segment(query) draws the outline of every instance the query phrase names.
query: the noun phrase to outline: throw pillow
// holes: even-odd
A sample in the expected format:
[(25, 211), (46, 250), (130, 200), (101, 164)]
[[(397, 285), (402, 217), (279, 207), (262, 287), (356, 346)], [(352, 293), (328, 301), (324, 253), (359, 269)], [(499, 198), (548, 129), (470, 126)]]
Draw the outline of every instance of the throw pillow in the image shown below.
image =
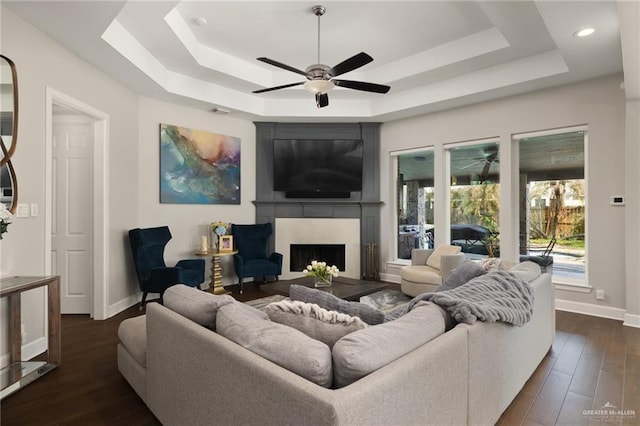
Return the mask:
[(486, 258), (481, 261), (481, 264), (485, 271), (490, 272), (492, 272), (500, 270), (501, 264), (501, 259), (497, 258)]
[(346, 386), (405, 355), (440, 335), (444, 333), (445, 327), (444, 319), (439, 307), (431, 302), (421, 301), (410, 312), (393, 321), (360, 330), (347, 335), (336, 342), (332, 351), (334, 366), (334, 384), (336, 388)]
[(283, 301), (272, 303), (266, 306), (265, 311), (272, 321), (292, 327), (304, 333), (308, 336), (324, 343), (332, 348), (335, 342), (345, 335), (350, 333), (367, 327), (367, 324), (357, 317), (351, 316), (335, 311), (326, 310), (315, 304), (307, 303), (299, 301), (293, 301), (283, 300)]
[(480, 264), (467, 260), (466, 260), (460, 264), (435, 291), (438, 292), (452, 289), (466, 283), (475, 277), (486, 274), (487, 272)]
[(451, 255), (459, 253), (461, 250), (461, 246), (449, 245), (441, 245), (435, 249), (427, 259), (426, 265), (434, 268), (440, 270), (441, 262), (441, 257), (444, 255)]
[(524, 261), (526, 262), (519, 263), (512, 267), (509, 272), (513, 273), (525, 282), (529, 283), (541, 275), (541, 266), (531, 261)]
[(356, 316), (369, 325), (374, 325), (383, 323), (385, 319), (385, 313), (371, 306), (362, 303), (343, 300), (325, 291), (320, 290), (299, 285), (290, 285), (290, 299), (319, 305), (320, 307), (330, 311), (337, 311), (352, 316)]
[(211, 329), (215, 331), (216, 319), (216, 313), (221, 306), (234, 302), (233, 296), (225, 295), (217, 295), (181, 284), (170, 286), (163, 294), (163, 305), (177, 313), (195, 322)]
[(252, 352), (282, 367), (323, 387), (330, 387), (332, 382), (332, 364), (331, 351), (327, 345), (308, 336), (293, 328), (270, 321), (266, 316), (262, 317), (252, 310), (245, 309), (242, 303), (237, 302), (222, 306), (219, 310), (216, 321), (217, 333), (225, 337)]

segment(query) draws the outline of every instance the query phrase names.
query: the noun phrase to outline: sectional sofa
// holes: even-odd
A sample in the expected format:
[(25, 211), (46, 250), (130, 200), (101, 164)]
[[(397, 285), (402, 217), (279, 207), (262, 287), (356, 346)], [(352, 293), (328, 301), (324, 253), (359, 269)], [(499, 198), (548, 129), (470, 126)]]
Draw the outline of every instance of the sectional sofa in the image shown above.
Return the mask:
[[(232, 311), (239, 311), (261, 321), (263, 313), (234, 301), (218, 299), (203, 309), (197, 296), (187, 310), (184, 298), (171, 308), (155, 303), (147, 305), (147, 315), (124, 320), (119, 329), (118, 364), (120, 371), (157, 418), (165, 425), (202, 425), (206, 424), (243, 425), (493, 425), (518, 393), (550, 349), (555, 333), (554, 298), (550, 275), (538, 272), (529, 281), (535, 296), (533, 314), (530, 321), (521, 327), (500, 323), (457, 324), (363, 377), (339, 388), (323, 386), (282, 366), (282, 359), (305, 359), (304, 344), (283, 343), (274, 348), (283, 354), (278, 358), (261, 356), (255, 346), (261, 335), (270, 335), (275, 330), (258, 331), (240, 344), (222, 335), (221, 322), (233, 320)], [(375, 333), (388, 333), (387, 351), (395, 350), (392, 340), (422, 333), (424, 318), (418, 320), (408, 314), (393, 321), (356, 331), (344, 337), (367, 333), (368, 338), (375, 339)], [(310, 358), (306, 365), (314, 367), (319, 361)], [(433, 314), (433, 306), (427, 306), (423, 312), (429, 311)]]

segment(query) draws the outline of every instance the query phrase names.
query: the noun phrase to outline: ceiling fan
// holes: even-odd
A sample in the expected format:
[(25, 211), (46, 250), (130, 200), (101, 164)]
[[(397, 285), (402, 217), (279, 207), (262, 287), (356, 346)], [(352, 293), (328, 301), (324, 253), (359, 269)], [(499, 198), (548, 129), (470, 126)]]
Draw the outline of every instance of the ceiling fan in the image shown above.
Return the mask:
[(483, 156), (480, 158), (475, 158), (473, 162), (465, 166), (460, 168), (460, 170), (464, 170), (471, 167), (475, 166), (477, 164), (483, 163), (484, 165), (482, 170), (478, 175), (480, 183), (482, 183), (487, 180), (491, 166), (494, 162), (497, 163), (499, 162), (499, 153), (497, 147), (488, 147), (488, 149), (483, 152)]
[(329, 103), (327, 93), (336, 86), (362, 91), (378, 93), (386, 93), (390, 90), (390, 86), (366, 82), (337, 79), (334, 78), (361, 67), (373, 61), (371, 56), (363, 52), (357, 54), (332, 67), (320, 63), (320, 18), (326, 11), (326, 7), (317, 5), (312, 8), (313, 13), (318, 17), (318, 63), (311, 65), (304, 71), (295, 68), (277, 61), (264, 57), (257, 58), (257, 60), (307, 77), (307, 81), (299, 82), (268, 88), (253, 91), (253, 93), (262, 93), (296, 86), (304, 85), (307, 90), (315, 94), (316, 104), (318, 108), (326, 107)]

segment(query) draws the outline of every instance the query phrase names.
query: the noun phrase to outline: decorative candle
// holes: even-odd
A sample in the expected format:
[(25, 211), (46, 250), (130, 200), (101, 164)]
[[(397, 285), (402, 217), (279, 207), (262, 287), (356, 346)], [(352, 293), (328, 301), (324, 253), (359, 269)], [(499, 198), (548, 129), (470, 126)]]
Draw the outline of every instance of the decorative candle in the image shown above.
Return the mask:
[(207, 251), (208, 249), (208, 237), (206, 236), (202, 236), (201, 239), (201, 243), (200, 250), (203, 251)]

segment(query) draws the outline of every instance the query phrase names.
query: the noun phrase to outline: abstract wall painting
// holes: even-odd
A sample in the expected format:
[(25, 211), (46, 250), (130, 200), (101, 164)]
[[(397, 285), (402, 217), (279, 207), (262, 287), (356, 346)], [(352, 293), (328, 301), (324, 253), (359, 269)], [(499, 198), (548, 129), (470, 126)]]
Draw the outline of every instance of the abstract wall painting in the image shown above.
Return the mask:
[(240, 138), (160, 123), (160, 202), (175, 204), (240, 204), (240, 162), (241, 142)]

